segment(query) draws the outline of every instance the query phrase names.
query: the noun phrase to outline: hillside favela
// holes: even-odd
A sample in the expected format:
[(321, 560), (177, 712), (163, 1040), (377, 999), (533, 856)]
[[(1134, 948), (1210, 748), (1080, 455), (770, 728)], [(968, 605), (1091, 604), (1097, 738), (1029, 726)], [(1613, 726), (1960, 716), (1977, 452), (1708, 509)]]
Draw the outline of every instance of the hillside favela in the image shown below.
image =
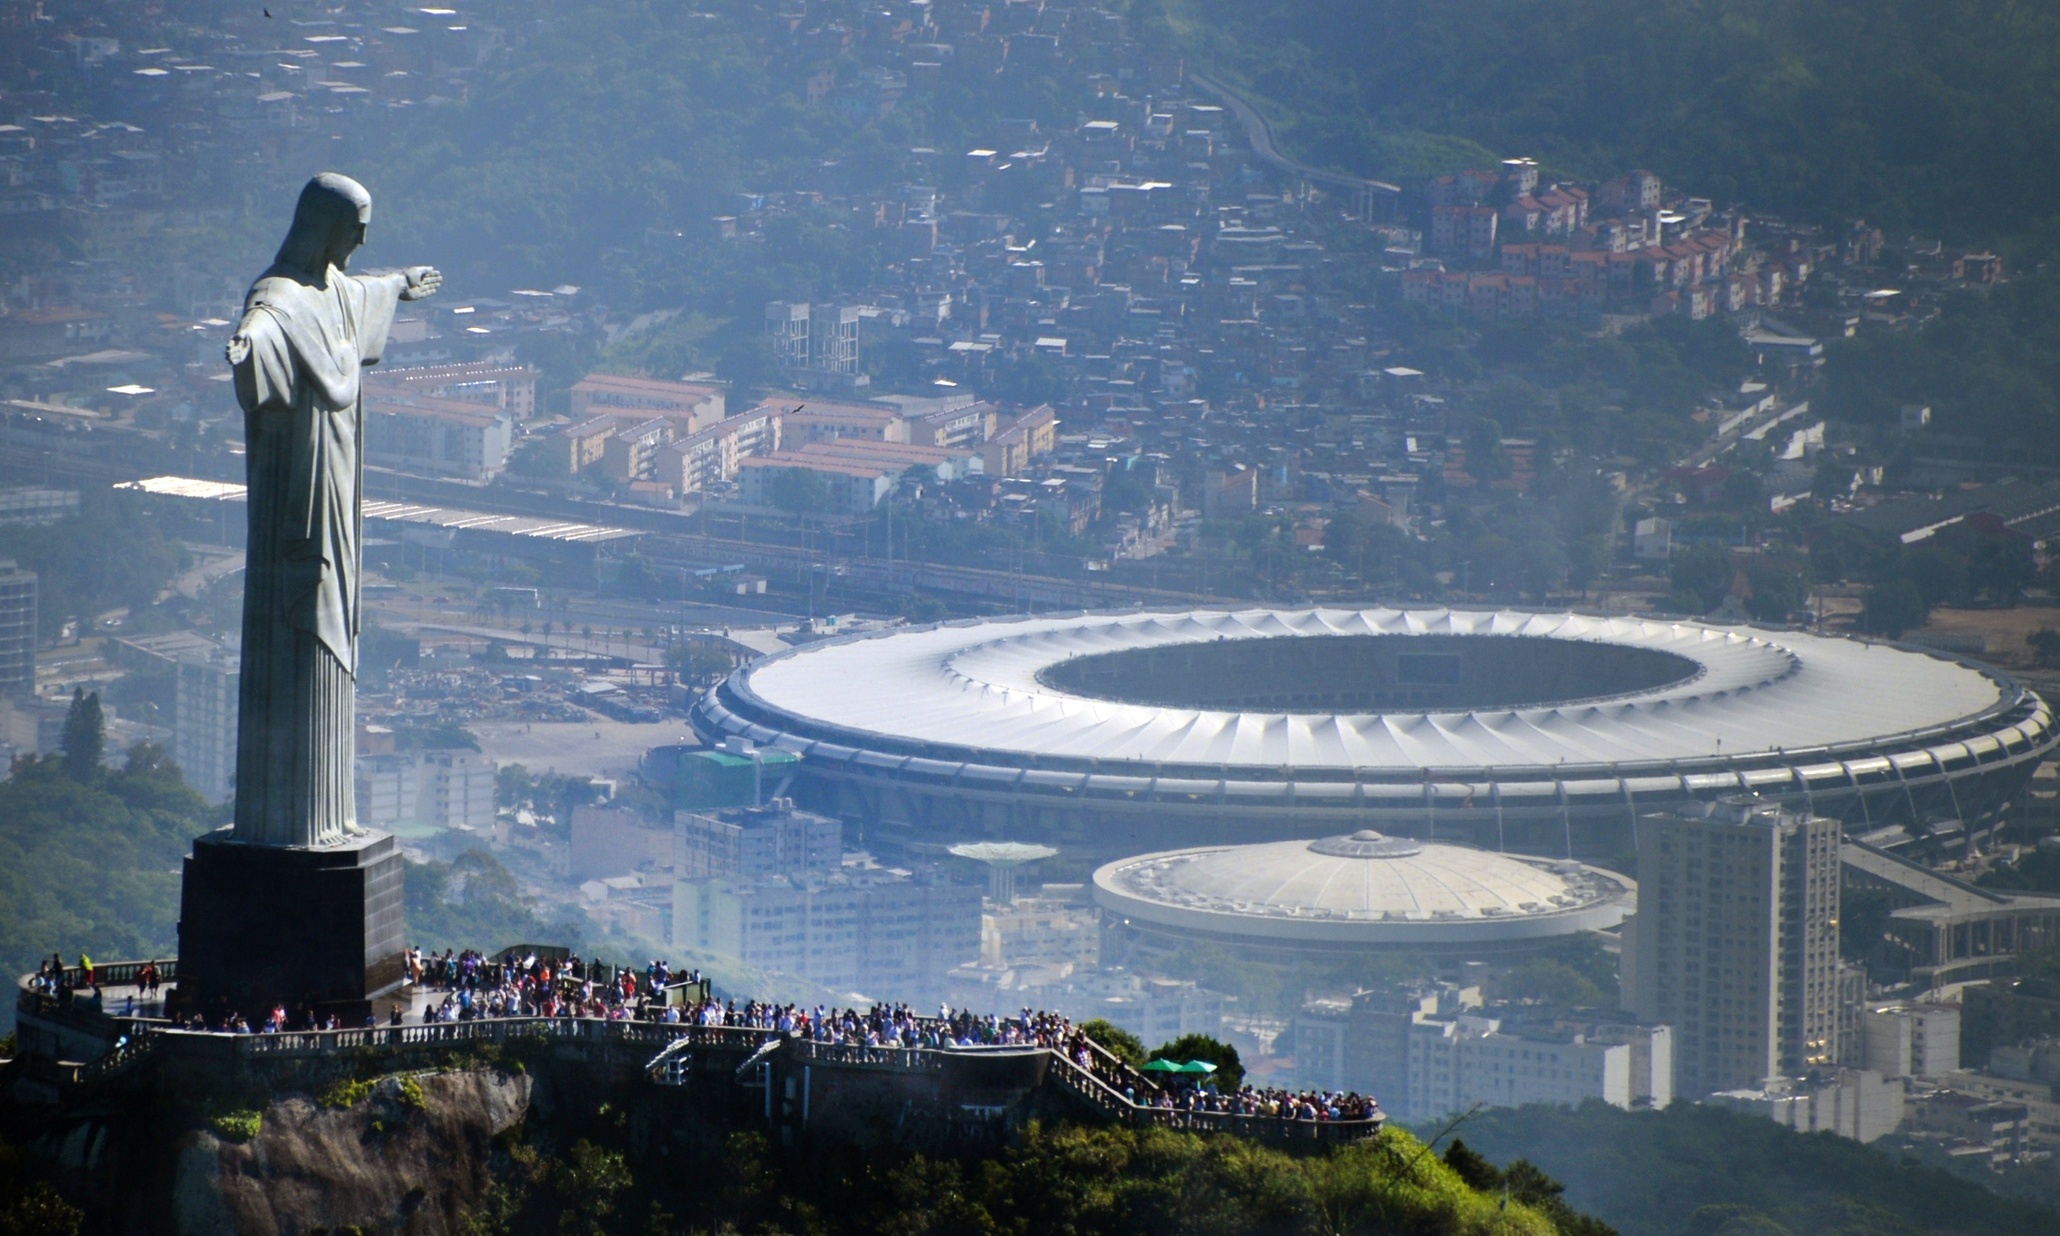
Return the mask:
[(0, 1236), (2033, 1236), (2060, 1232), (2060, 538), (2060, 2), (1451, 0), (0, 0), (0, 964)]

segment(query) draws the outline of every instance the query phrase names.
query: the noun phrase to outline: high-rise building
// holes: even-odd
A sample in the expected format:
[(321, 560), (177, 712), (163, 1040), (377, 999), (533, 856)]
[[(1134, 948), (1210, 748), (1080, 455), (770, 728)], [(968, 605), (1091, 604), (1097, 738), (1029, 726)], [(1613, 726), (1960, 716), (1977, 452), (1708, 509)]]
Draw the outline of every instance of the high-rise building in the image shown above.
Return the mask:
[(494, 828), (497, 765), (478, 751), (467, 749), (397, 749), (393, 732), (381, 726), (360, 727), (353, 780), (359, 824), (370, 828), (468, 829), (485, 835)]
[(218, 647), (181, 656), (177, 661), (172, 753), (188, 784), (210, 802), (221, 803), (232, 795), (235, 781), (239, 699), (240, 657), (235, 651)]
[(843, 860), (842, 825), (835, 819), (792, 808), (791, 800), (776, 797), (770, 806), (727, 809), (707, 812), (678, 812), (675, 818), (676, 870), (680, 878), (729, 877), (748, 879), (825, 875), (839, 871)]
[(1545, 1102), (1573, 1106), (1593, 1098), (1622, 1108), (1666, 1107), (1672, 1100), (1671, 1028), (1616, 1021), (1540, 1017), (1536, 1009), (1484, 1007), (1479, 987), (1441, 981), (1358, 991), (1349, 1001), (1337, 997), (1310, 1002), (1288, 1029), (1297, 1083), (1324, 1089), (1350, 1089), (1376, 1096), (1392, 1115), (1424, 1121), (1464, 1110), (1476, 1103), (1505, 1107)]
[(1911, 1002), (1885, 1005), (1867, 1009), (1863, 1014), (1864, 1066), (1889, 1078), (1938, 1076), (1960, 1069), (1961, 1006), (1954, 1003)]
[(1671, 1030), (1666, 1026), (1573, 1023), (1560, 1021), (1510, 1022), (1476, 1012), (1449, 1017), (1417, 1015), (1408, 1028), (1406, 1091), (1373, 1092), (1400, 1117), (1424, 1121), (1462, 1111), (1475, 1104), (1510, 1107), (1541, 1103), (1574, 1106), (1595, 1098), (1621, 1108), (1668, 1106), (1671, 1101)]
[(477, 751), (468, 749), (432, 749), (418, 753), (419, 783), (418, 809), (429, 826), (441, 829), (466, 828), (482, 834), (490, 833), (494, 827), (498, 765)]
[(37, 486), (0, 486), (0, 525), (9, 524), (48, 525), (79, 514), (80, 492), (75, 489), (60, 489)]
[(810, 358), (811, 307), (807, 302), (773, 301), (767, 304), (765, 317), (767, 334), (775, 364), (784, 369), (807, 368)]
[(1752, 796), (1684, 807), (1679, 813), (1644, 816), (1638, 822), (1639, 908), (1625, 934), (1625, 1003), (1642, 1021), (1672, 1025), (1676, 1093), (1695, 1100), (1720, 1091), (1757, 1088), (1837, 1062), (1839, 1019), (1839, 915), (1840, 831), (1836, 820), (1793, 813)]
[(34, 693), (36, 675), (37, 577), (34, 572), (20, 569), (12, 559), (0, 559), (0, 694)]
[(825, 373), (854, 374), (858, 371), (861, 310), (854, 306), (815, 305), (811, 308), (809, 330), (809, 347), (810, 367)]
[(872, 998), (931, 1002), (942, 996), (948, 971), (980, 956), (981, 888), (936, 878), (933, 873), (879, 867), (864, 855), (844, 856), (840, 821), (795, 810), (789, 800), (777, 799), (768, 807), (679, 814), (672, 925), (673, 945), (733, 957), (754, 967), (797, 975), (838, 991), (861, 991)]
[(859, 372), (860, 326), (867, 313), (858, 306), (775, 301), (766, 304), (765, 333), (774, 361), (799, 387), (823, 393), (850, 392), (869, 386), (869, 379)]

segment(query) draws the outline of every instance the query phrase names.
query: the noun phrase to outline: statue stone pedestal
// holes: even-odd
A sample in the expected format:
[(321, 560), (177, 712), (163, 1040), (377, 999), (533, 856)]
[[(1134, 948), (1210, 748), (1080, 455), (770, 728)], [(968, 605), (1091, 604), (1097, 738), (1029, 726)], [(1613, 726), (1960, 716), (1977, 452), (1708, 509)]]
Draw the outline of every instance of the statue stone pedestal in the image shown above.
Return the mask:
[(403, 901), (404, 861), (390, 834), (374, 833), (320, 848), (239, 844), (227, 828), (197, 839), (184, 865), (179, 941), (178, 1004), (214, 1018), (233, 1011), (256, 1023), (277, 1004), (296, 1014), (304, 1005), (343, 1012), (347, 1020), (361, 1019), (372, 1000), (398, 989), (404, 981)]

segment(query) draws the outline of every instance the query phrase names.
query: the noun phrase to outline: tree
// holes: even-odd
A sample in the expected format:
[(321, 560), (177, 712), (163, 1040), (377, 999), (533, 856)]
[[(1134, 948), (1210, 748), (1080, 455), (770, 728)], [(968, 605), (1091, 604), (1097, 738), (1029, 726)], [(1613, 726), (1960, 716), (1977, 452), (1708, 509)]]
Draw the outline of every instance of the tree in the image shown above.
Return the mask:
[(2015, 536), (1989, 536), (1980, 539), (1967, 561), (1967, 583), (1973, 594), (2000, 604), (2014, 603), (2023, 589), (2031, 583), (2036, 572), (2030, 543)]
[(525, 765), (518, 763), (508, 763), (500, 766), (496, 772), (496, 807), (501, 810), (514, 811), (530, 806), (533, 801), (535, 789), (534, 782)]
[(1441, 1158), (1469, 1187), (1481, 1192), (1497, 1190), (1502, 1186), (1503, 1174), (1491, 1162), (1471, 1149), (1463, 1140), (1455, 1138)]
[(698, 642), (674, 645), (666, 650), (665, 663), (679, 675), (682, 682), (692, 685), (706, 685), (729, 672), (735, 665), (734, 658), (721, 648)]
[(830, 499), (828, 486), (820, 474), (808, 469), (790, 467), (779, 470), (768, 485), (768, 496), (775, 507), (797, 516), (816, 515), (827, 509)]
[(179, 543), (167, 539), (160, 521), (148, 518), (139, 504), (88, 493), (79, 516), (46, 525), (12, 525), (0, 530), (0, 558), (14, 558), (38, 575), (39, 624), (43, 638), (54, 637), (65, 622), (77, 618), (83, 627), (98, 613), (125, 605), (135, 614), (146, 610), (181, 567), (184, 555)]
[(632, 1186), (633, 1180), (624, 1156), (620, 1152), (604, 1148), (583, 1139), (572, 1145), (569, 1153), (555, 1162), (550, 1175), (550, 1182), (560, 1201), (560, 1231), (585, 1233), (594, 1236), (612, 1228), (604, 1222), (616, 1209), (616, 1196)]
[(1905, 550), (1896, 564), (1884, 569), (1912, 583), (1920, 593), (1927, 608), (1962, 602), (1969, 595), (1969, 557), (1963, 550), (1932, 543)]
[(1907, 578), (1894, 578), (1873, 586), (1868, 592), (1859, 620), (1859, 626), (1864, 632), (1898, 638), (1906, 631), (1923, 625), (1928, 619), (1930, 605), (1917, 584)]
[(911, 594), (903, 595), (897, 606), (897, 612), (907, 621), (913, 624), (926, 624), (944, 621), (950, 616), (948, 605), (934, 596)]
[(1754, 618), (1767, 622), (1785, 622), (1794, 611), (1802, 606), (1807, 593), (1800, 573), (1787, 565), (1759, 560), (1749, 567), (1746, 574), (1751, 595), (1745, 601), (1747, 610)]
[(1187, 1033), (1150, 1052), (1149, 1060), (1165, 1059), (1178, 1062), (1201, 1061), (1218, 1066), (1209, 1080), (1219, 1091), (1233, 1092), (1243, 1087), (1244, 1071), (1239, 1055), (1233, 1046), (1206, 1035)]
[(395, 730), (395, 746), (401, 750), (481, 750), (477, 736), (463, 726), (454, 722), (432, 722), (428, 724), (403, 726)]
[(9, 1191), (12, 1195), (0, 1207), (0, 1236), (77, 1236), (83, 1229), (85, 1213), (68, 1202), (47, 1183), (39, 1182), (32, 1185)]
[(1673, 592), (1669, 604), (1683, 612), (1701, 614), (1720, 605), (1734, 583), (1736, 573), (1728, 553), (1719, 546), (1701, 543), (1674, 555), (1668, 571)]
[(195, 838), (223, 818), (177, 777), (160, 755), (148, 747), (134, 751), (123, 767), (107, 767), (85, 782), (68, 775), (63, 757), (22, 757), (0, 785), (0, 963), (24, 973), (61, 944), (67, 954), (81, 948), (96, 957), (137, 959), (169, 955), (176, 946), (180, 859)]
[(63, 771), (75, 781), (93, 782), (101, 776), (105, 739), (104, 719), (99, 693), (86, 694), (82, 688), (75, 688), (75, 695), (66, 717), (61, 741)]
[(503, 948), (513, 944), (562, 941), (577, 949), (584, 942), (576, 924), (543, 919), (511, 873), (484, 850), (473, 848), (450, 862), (408, 863), (404, 883), (405, 910), (411, 935), (427, 948)]
[(1502, 444), (1503, 431), (1500, 424), (1493, 417), (1477, 416), (1470, 423), (1463, 441), (1466, 472), (1478, 482), (1484, 483), (1507, 478), (1512, 474), (1513, 466)]
[(1146, 1051), (1142, 1041), (1132, 1033), (1104, 1019), (1096, 1018), (1083, 1023), (1079, 1028), (1082, 1034), (1134, 1068), (1146, 1062)]

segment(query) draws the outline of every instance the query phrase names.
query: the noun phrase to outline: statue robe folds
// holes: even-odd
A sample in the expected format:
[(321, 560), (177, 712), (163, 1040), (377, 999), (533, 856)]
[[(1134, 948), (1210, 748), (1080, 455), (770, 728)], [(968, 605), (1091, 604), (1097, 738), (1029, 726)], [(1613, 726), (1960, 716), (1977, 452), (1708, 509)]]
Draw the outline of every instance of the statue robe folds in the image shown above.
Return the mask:
[(243, 628), (234, 836), (242, 843), (321, 847), (356, 833), (354, 785), (356, 643), (360, 622), (362, 439), (361, 369), (378, 361), (405, 281), (400, 275), (352, 276), (332, 267), (320, 286), (275, 266), (252, 286), (238, 332), (249, 352), (233, 364), (234, 387), (245, 414), (249, 527)]

